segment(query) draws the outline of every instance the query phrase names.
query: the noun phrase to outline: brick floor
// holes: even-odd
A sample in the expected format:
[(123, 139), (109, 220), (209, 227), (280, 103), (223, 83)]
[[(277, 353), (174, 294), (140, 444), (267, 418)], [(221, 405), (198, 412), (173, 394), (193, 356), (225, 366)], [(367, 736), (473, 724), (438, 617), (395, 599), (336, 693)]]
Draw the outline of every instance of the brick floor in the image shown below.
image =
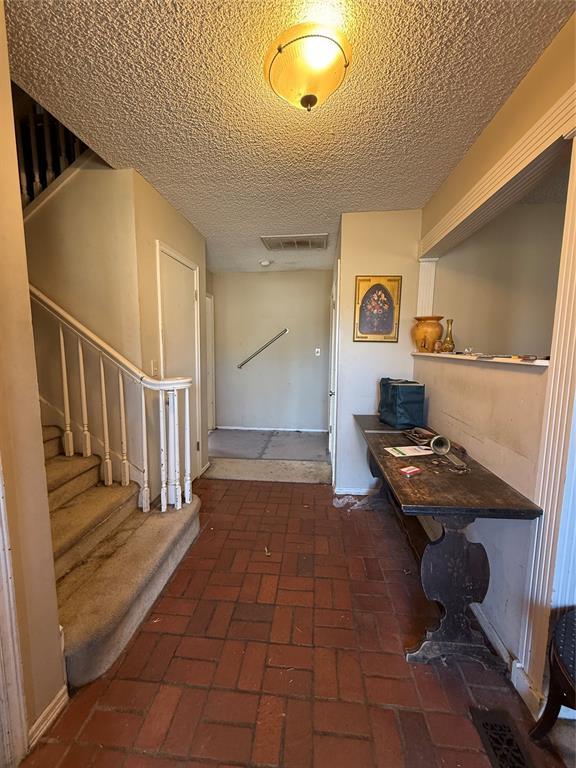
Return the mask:
[[(327, 486), (202, 480), (193, 487), (202, 500), (202, 531), (121, 658), (106, 675), (77, 692), (57, 722), (24, 764), (28, 768), (235, 768), (490, 768), (469, 714), (470, 705), (506, 707), (525, 735), (531, 718), (504, 676), (486, 673), (473, 664), (407, 665), (402, 648), (418, 640), (424, 623), (437, 613), (421, 593), (415, 560), (393, 515), (385, 511), (355, 511), (333, 508), (331, 490)], [(557, 768), (563, 763), (550, 751), (530, 745), (535, 766)]]

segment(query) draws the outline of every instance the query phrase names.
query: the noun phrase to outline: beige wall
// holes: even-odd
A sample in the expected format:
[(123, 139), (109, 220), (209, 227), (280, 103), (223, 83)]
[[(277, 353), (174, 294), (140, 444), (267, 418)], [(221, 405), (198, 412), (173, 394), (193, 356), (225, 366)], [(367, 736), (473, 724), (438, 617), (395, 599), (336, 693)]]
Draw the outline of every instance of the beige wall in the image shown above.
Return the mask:
[[(398, 211), (343, 214), (341, 225), (341, 265), (338, 355), (336, 468), (335, 485), (338, 492), (362, 492), (374, 484), (367, 466), (366, 447), (353, 419), (353, 415), (375, 413), (378, 405), (378, 381), (383, 376), (411, 378), (413, 367), (410, 332), (416, 310), (418, 275), (417, 248), (420, 229), (420, 211)], [(398, 343), (353, 342), (353, 324), (356, 275), (401, 275), (403, 279)]]
[[(415, 376), (427, 384), (430, 401), (429, 417), (431, 424), (464, 444), (472, 455), (529, 496), (533, 493), (536, 474), (536, 454), (540, 440), (546, 373), (536, 370), (478, 367), (460, 371), (463, 361), (452, 362), (420, 358), (415, 365)], [(458, 165), (423, 209), (422, 235), (427, 234), (452, 208), (558, 100), (575, 82), (576, 71), (574, 66), (576, 31), (576, 19), (574, 15), (553, 41)], [(482, 608), (495, 634), (513, 655), (517, 655), (529, 554), (535, 525), (504, 521), (479, 522), (473, 526), (473, 536), (484, 544), (490, 556), (492, 572), (490, 591)], [(450, 301), (456, 300), (454, 284)]]
[[(64, 182), (57, 183), (27, 212), (25, 224), (27, 251), (31, 282), (133, 363), (151, 375), (159, 370), (160, 353), (156, 258), (156, 240), (160, 241), (180, 253), (198, 268), (200, 297), (205, 293), (205, 249), (203, 237), (141, 176), (131, 169), (113, 170), (96, 156), (91, 156), (76, 169), (68, 169)], [(200, 468), (207, 463), (205, 306), (200, 302), (200, 323), (202, 379), (201, 384), (202, 407)], [(53, 406), (61, 409), (59, 373), (48, 366), (41, 366), (43, 392)], [(53, 333), (40, 314), (35, 326), (38, 358), (53, 353)], [(158, 441), (153, 425), (157, 417), (157, 407), (150, 401), (149, 418), (152, 433), (150, 437), (151, 483), (153, 498), (159, 486), (154, 457)], [(139, 435), (139, 413), (128, 414), (131, 437)], [(119, 421), (115, 416), (118, 405), (110, 398), (112, 441), (120, 437), (113, 432)], [(98, 436), (99, 417), (90, 419), (92, 431)], [(72, 402), (73, 411), (79, 413), (80, 402)], [(75, 367), (75, 355), (70, 355), (69, 366)], [(88, 385), (99, 380), (89, 377)]]
[[(464, 446), (470, 455), (529, 498), (534, 499), (547, 374), (547, 368), (481, 363), (435, 358), (415, 358), (414, 377), (426, 385), (428, 422), (434, 429)], [(521, 620), (531, 541), (535, 524), (526, 521), (478, 520), (467, 532), (470, 539), (482, 542), (488, 553), (491, 571), (490, 589), (481, 608), (510, 653), (515, 657), (519, 653)]]
[(0, 283), (0, 317), (3, 331), (0, 347), (0, 454), (4, 473), (9, 532), (11, 541), (28, 724), (32, 725), (65, 683), (61, 656), (48, 506), (28, 288), (28, 280), (14, 135), (3, 6), (0, 1), (0, 201), (0, 253), (2, 272)]
[(516, 204), (440, 259), (437, 265), (434, 300), (434, 313), (453, 318), (455, 343), (459, 351), (470, 345), (474, 350), (488, 353), (549, 355), (550, 351), (565, 207), (561, 203)]
[(213, 273), (207, 270), (206, 273), (206, 293), (209, 294), (213, 294), (213, 280), (214, 278)]
[(426, 235), (492, 166), (550, 109), (576, 80), (575, 58), (576, 28), (576, 16), (573, 16), (548, 47), (458, 165), (424, 207), (422, 219), (422, 235)]
[(67, 182), (48, 195), (40, 206), (33, 205), (24, 218), (30, 280), (33, 284), (104, 340), (139, 367), (142, 361), (139, 324), (138, 281), (134, 232), (133, 170), (114, 170), (94, 156), (76, 172), (71, 171)]
[[(156, 261), (156, 240), (161, 241), (165, 245), (178, 252), (199, 269), (199, 296), (204, 296), (206, 291), (205, 240), (198, 230), (180, 214), (137, 172), (131, 172), (133, 181), (137, 262), (138, 266), (138, 290), (140, 306), (140, 333), (143, 369), (151, 374), (151, 362), (160, 358)], [(201, 378), (201, 467), (208, 462), (207, 445), (206, 350), (206, 325), (205, 302), (200, 300)]]
[[(331, 271), (301, 271), (261, 273), (214, 273), (213, 280), (215, 303), (216, 425), (254, 428), (328, 430), (328, 380)], [(290, 332), (239, 371), (236, 365), (286, 326)], [(314, 356), (317, 346), (321, 351), (320, 357)]]

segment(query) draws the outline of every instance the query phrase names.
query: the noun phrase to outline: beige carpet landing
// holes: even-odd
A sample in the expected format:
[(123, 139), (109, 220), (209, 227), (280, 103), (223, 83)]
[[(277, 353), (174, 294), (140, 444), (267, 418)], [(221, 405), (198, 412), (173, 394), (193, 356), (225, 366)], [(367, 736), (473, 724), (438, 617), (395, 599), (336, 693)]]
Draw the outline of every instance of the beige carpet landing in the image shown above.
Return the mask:
[(208, 470), (203, 474), (203, 478), (212, 479), (246, 480), (251, 481), (267, 481), (301, 483), (331, 483), (331, 466), (329, 462), (313, 461), (284, 460), (250, 459), (211, 458)]

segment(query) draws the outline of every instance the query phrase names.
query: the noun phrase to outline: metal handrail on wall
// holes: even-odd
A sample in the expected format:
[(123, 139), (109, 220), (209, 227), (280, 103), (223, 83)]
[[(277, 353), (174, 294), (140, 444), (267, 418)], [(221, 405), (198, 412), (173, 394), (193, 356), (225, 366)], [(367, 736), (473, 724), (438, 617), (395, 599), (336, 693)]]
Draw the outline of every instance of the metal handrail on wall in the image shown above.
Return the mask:
[[(152, 378), (111, 347), (34, 286), (29, 285), (31, 301), (57, 323), (58, 335), (58, 350), (50, 350), (42, 361), (59, 359), (63, 418), (63, 437), (65, 456), (74, 456), (73, 420), (71, 405), (71, 383), (75, 385), (79, 398), (79, 413), (76, 422), (81, 425), (83, 457), (92, 456), (92, 430), (88, 415), (98, 410), (101, 415), (101, 434), (97, 436), (102, 446), (102, 479), (105, 485), (111, 485), (114, 479), (110, 433), (110, 398), (107, 392), (105, 364), (113, 369), (118, 383), (117, 414), (118, 420), (120, 472), (118, 480), (125, 486), (134, 478), (141, 485), (140, 506), (145, 512), (150, 510), (149, 425), (146, 412), (146, 391), (158, 393), (159, 443), (157, 456), (160, 481), (160, 507), (163, 512), (170, 505), (177, 509), (181, 508), (183, 494), (185, 503), (190, 503), (192, 498), (190, 414), (190, 390), (193, 384), (192, 376), (157, 380)], [(129, 454), (127, 409), (138, 415), (141, 440), (141, 462)], [(85, 355), (87, 349), (93, 350), (98, 357), (99, 392), (87, 386)], [(182, 389), (184, 396), (184, 409), (183, 430), (179, 420), (179, 393)], [(125, 385), (127, 379), (136, 385), (137, 396), (127, 393)], [(182, 442), (184, 451), (184, 471), (182, 479), (180, 467), (180, 449)], [(40, 393), (47, 403), (57, 410), (57, 406), (43, 393), (40, 385)], [(72, 367), (77, 375), (77, 381), (70, 382)], [(71, 349), (75, 352), (74, 366), (69, 359)], [(166, 396), (168, 400), (167, 419), (166, 414)], [(89, 402), (97, 397), (98, 403)], [(138, 471), (131, 474), (131, 468)]]
[(252, 354), (237, 365), (237, 368), (240, 369), (246, 364), (262, 352), (276, 341), (289, 332), (289, 328), (285, 328), (259, 348)]

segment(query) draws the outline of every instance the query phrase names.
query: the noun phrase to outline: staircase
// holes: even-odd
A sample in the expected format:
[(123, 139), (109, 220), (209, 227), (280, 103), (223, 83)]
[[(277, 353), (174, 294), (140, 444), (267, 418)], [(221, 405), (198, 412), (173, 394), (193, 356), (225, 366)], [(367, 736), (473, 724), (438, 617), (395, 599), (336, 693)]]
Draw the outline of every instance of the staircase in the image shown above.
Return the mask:
[(69, 130), (28, 95), (13, 83), (12, 93), (22, 206), (25, 207), (34, 200), (86, 150), (86, 146)]
[(198, 534), (200, 501), (195, 497), (179, 511), (145, 513), (138, 508), (139, 487), (136, 483), (104, 485), (100, 480), (102, 460), (97, 456), (63, 455), (63, 432), (58, 426), (44, 426), (43, 437), (60, 621), (64, 629), (65, 657), (69, 684), (73, 687), (81, 686), (105, 672), (117, 658), (148, 611), (177, 564)]

